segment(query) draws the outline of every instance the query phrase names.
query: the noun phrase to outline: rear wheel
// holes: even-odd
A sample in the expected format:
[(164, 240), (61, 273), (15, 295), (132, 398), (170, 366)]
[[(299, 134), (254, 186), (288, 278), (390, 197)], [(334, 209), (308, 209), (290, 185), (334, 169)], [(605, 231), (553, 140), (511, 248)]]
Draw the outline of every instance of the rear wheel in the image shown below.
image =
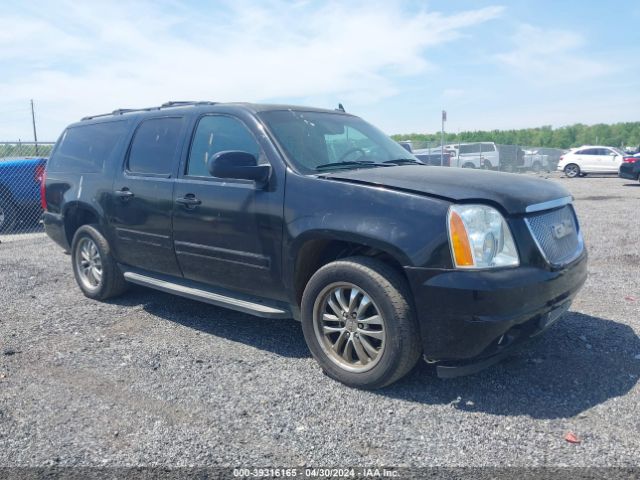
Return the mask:
[(74, 275), (78, 284), (85, 296), (98, 300), (103, 300), (120, 294), (126, 290), (127, 284), (116, 262), (111, 253), (110, 246), (96, 225), (83, 225), (76, 232), (73, 238), (71, 253)]
[(302, 301), (302, 323), (305, 339), (314, 357), (327, 375), (349, 386), (370, 389), (379, 388), (394, 382), (410, 371), (417, 361), (421, 352), (418, 327), (411, 304), (409, 290), (403, 277), (385, 263), (366, 257), (354, 257), (333, 262), (323, 267), (312, 276), (305, 289)]
[(469, 162), (462, 164), (462, 168), (473, 168), (471, 169), (475, 168), (475, 165), (473, 163)]
[(581, 174), (580, 167), (576, 164), (572, 163), (565, 166), (564, 171), (565, 175), (569, 178), (574, 178), (580, 175)]

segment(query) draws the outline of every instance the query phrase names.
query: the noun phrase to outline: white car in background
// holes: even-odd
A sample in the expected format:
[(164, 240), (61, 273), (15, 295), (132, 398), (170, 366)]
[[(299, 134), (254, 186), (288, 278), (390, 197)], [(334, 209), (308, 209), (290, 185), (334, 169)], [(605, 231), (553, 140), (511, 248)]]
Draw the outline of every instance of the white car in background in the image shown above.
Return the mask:
[(606, 173), (617, 174), (625, 156), (620, 150), (614, 147), (585, 145), (581, 147), (572, 149), (560, 158), (557, 169), (564, 172), (567, 177), (572, 178), (585, 175), (591, 173)]
[(450, 167), (474, 168), (497, 169), (500, 168), (499, 150), (494, 142), (476, 142), (472, 143), (463, 143), (446, 145), (445, 149), (451, 151)]

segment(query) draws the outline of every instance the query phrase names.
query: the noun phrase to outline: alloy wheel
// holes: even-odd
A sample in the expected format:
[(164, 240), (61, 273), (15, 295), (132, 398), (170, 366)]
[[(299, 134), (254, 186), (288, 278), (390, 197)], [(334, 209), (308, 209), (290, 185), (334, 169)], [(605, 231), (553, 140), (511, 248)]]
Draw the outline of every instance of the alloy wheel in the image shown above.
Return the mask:
[(578, 166), (574, 164), (570, 164), (565, 167), (564, 171), (567, 177), (572, 178), (573, 178), (579, 175), (580, 171), (579, 167)]
[(102, 260), (97, 246), (91, 238), (85, 237), (80, 240), (76, 249), (75, 258), (76, 267), (80, 280), (85, 287), (91, 290), (98, 289), (102, 281), (103, 271)]
[(380, 310), (372, 299), (364, 290), (353, 284), (344, 282), (332, 284), (324, 288), (317, 298), (314, 306), (313, 323), (316, 338), (327, 357), (344, 370), (359, 373), (372, 369), (380, 360), (385, 348), (386, 332), (384, 319)]

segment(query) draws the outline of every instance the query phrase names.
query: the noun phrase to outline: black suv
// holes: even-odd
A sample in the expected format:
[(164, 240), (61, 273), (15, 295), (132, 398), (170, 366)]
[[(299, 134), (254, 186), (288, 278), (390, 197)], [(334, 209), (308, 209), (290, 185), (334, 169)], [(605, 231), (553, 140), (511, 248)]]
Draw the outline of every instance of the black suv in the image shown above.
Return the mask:
[(510, 174), (426, 166), (406, 150), (364, 120), (344, 112), (301, 107), (236, 103), (173, 102), (154, 108), (118, 111), (85, 119), (66, 128), (56, 145), (46, 170), (44, 223), (49, 236), (70, 253), (75, 277), (86, 297), (103, 300), (123, 292), (130, 282), (260, 316), (299, 319), (311, 353), (329, 376), (354, 387), (379, 388), (403, 377), (422, 356), (437, 365), (441, 377), (469, 373), (496, 361), (513, 347), (544, 330), (564, 313), (587, 276), (587, 256), (569, 192), (551, 181)]

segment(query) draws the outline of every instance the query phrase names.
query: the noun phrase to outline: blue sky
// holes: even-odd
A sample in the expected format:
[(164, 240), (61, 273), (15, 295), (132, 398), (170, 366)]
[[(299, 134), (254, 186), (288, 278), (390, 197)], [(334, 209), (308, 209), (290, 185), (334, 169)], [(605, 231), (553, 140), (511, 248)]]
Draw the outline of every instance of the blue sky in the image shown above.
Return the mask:
[(431, 132), (439, 130), (440, 109), (448, 110), (447, 130), (503, 129), (539, 126), (640, 120), (640, 4), (637, 0), (600, 2), (528, 0), (512, 1), (327, 1), (237, 1), (29, 2), (4, 0), (0, 7), (0, 140), (31, 140), (29, 98), (35, 101), (40, 140), (55, 140), (64, 127), (82, 116), (118, 108), (155, 105), (170, 100), (195, 99), (292, 103), (333, 108), (339, 103), (390, 133)]

